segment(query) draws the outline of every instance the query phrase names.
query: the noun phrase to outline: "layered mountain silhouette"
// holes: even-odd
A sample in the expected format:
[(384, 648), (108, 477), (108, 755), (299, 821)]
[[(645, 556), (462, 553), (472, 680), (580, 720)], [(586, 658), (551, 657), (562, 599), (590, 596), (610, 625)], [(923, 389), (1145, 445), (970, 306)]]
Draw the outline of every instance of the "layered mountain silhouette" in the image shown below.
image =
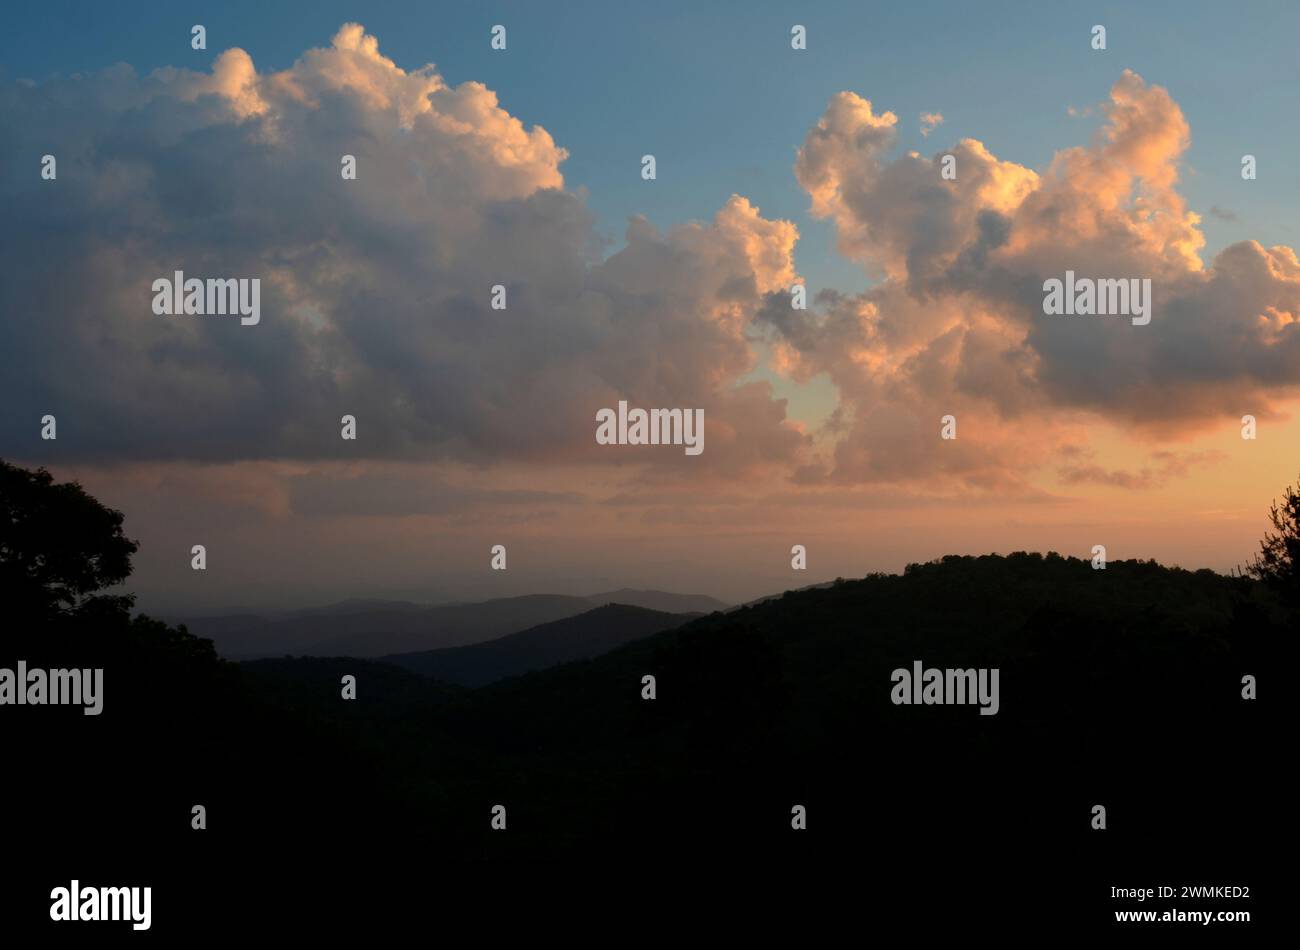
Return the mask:
[[(372, 664), (357, 660), (269, 660), (253, 665), (254, 693), (308, 722), (329, 723), (353, 744), (342, 760), (364, 764), (371, 803), (319, 804), (362, 820), (354, 838), (395, 836), (417, 850), (476, 860), (576, 859), (618, 863), (632, 853), (673, 865), (673, 855), (700, 855), (707, 861), (834, 867), (872, 855), (905, 881), (935, 880), (940, 871), (962, 893), (997, 880), (1032, 888), (1035, 868), (1052, 867), (1053, 907), (1096, 898), (1070, 875), (1094, 888), (1117, 872), (1153, 878), (1172, 866), (1191, 878), (1249, 871), (1229, 860), (1240, 843), (1267, 840), (1263, 819), (1284, 787), (1272, 757), (1271, 704), (1242, 700), (1242, 675), (1268, 667), (1270, 652), (1289, 622), (1270, 593), (1253, 581), (1135, 561), (1111, 562), (1103, 572), (1076, 558), (1020, 554), (958, 558), (782, 595), (735, 611), (714, 613), (635, 640), (602, 655), (460, 690), (435, 678), (471, 683), (487, 679), (480, 666), (528, 655), (527, 637)], [(891, 672), (919, 660), (932, 667), (1001, 669), (1001, 708), (984, 717), (974, 705), (894, 705)], [(540, 643), (603, 619), (634, 617), (628, 608), (606, 608), (530, 631)], [(495, 801), (509, 808), (510, 834), (493, 836), (486, 815)], [(1108, 808), (1112, 831), (1102, 835), (1089, 826), (1094, 804)], [(339, 676), (358, 676), (358, 701), (339, 702)], [(791, 809), (808, 808), (808, 834), (791, 831)], [(657, 698), (642, 698), (645, 676), (655, 677)], [(420, 667), (428, 678), (390, 666), (396, 660)], [(1246, 783), (1226, 762), (1251, 763)]]
[(449, 683), (469, 687), (480, 686), (496, 680), (573, 661), (592, 658), (649, 635), (674, 628), (696, 618), (699, 614), (675, 614), (615, 603), (585, 613), (545, 624), (481, 644), (386, 656), (381, 661)]
[[(395, 848), (448, 861), (582, 860), (603, 866), (654, 861), (681, 875), (683, 855), (710, 865), (839, 868), (870, 856), (908, 887), (942, 873), (954, 894), (1016, 883), (1018, 898), (1040, 881), (1057, 906), (1095, 908), (1097, 882), (1164, 879), (1253, 881), (1261, 864), (1233, 862), (1245, 841), (1261, 856), (1279, 840), (1267, 827), (1285, 789), (1272, 722), (1284, 686), (1243, 701), (1242, 675), (1279, 670), (1275, 646), (1296, 632), (1295, 617), (1259, 582), (1129, 560), (1098, 571), (1079, 559), (1020, 554), (956, 558), (799, 592), (690, 620), (627, 606), (605, 606), (472, 648), (379, 660), (344, 657), (221, 662), (204, 641), (153, 622), (89, 618), (84, 629), (36, 631), (8, 652), (32, 664), (105, 666), (105, 715), (94, 719), (25, 709), (14, 755), (39, 782), (16, 787), (23, 822), (13, 845), (39, 854), (51, 828), (83, 806), (86, 776), (112, 776), (130, 749), (131, 782), (96, 784), (95, 809), (113, 816), (61, 841), (47, 874), (128, 880), (167, 868), (258, 882), (244, 893), (275, 895), (283, 880), (248, 863), (269, 840), (300, 869), (389, 868)], [(1001, 711), (982, 717), (974, 705), (894, 705), (890, 672), (919, 660), (928, 666), (1001, 669)], [(188, 886), (159, 902), (159, 914), (198, 913), (207, 891)], [(465, 688), (497, 674), (604, 649), (622, 637), (635, 638), (607, 653)], [(206, 805), (211, 829), (196, 837), (188, 826), (192, 802)], [(509, 833), (494, 833), (488, 812), (499, 803), (509, 811)], [(1094, 832), (1088, 823), (1096, 803), (1109, 809), (1110, 831)], [(76, 757), (65, 755), (66, 742), (95, 729)], [(790, 827), (795, 806), (807, 809), (807, 832)], [(356, 699), (342, 699), (339, 684), (354, 676)], [(644, 699), (645, 677), (653, 675), (658, 695)]]
[(193, 634), (212, 640), (220, 656), (234, 660), (286, 655), (379, 657), (389, 654), (433, 650), (479, 643), (591, 610), (594, 606), (616, 603), (670, 613), (705, 613), (726, 608), (725, 604), (710, 597), (649, 590), (623, 590), (583, 597), (560, 595), (531, 595), (468, 603), (454, 603), (429, 606), (402, 601), (348, 600), (335, 605), (271, 615), (240, 613), (178, 620)]

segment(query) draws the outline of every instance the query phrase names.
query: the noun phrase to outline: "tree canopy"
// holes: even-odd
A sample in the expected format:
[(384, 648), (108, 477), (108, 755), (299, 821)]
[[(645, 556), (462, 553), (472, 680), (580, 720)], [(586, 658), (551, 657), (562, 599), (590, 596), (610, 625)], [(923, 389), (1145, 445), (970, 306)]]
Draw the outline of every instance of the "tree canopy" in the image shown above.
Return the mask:
[(96, 598), (94, 592), (124, 582), (131, 572), (131, 557), (139, 546), (122, 533), (123, 513), (104, 506), (75, 482), (57, 483), (46, 469), (29, 470), (0, 460), (0, 584), (12, 608), (29, 615), (50, 616), (86, 607), (94, 599), (130, 605), (130, 598)]
[(1300, 606), (1300, 513), (1300, 494), (1295, 486), (1288, 486), (1281, 501), (1273, 501), (1270, 510), (1270, 521), (1273, 527), (1262, 540), (1260, 553), (1248, 569), (1248, 573), (1277, 590), (1283, 602), (1289, 606)]

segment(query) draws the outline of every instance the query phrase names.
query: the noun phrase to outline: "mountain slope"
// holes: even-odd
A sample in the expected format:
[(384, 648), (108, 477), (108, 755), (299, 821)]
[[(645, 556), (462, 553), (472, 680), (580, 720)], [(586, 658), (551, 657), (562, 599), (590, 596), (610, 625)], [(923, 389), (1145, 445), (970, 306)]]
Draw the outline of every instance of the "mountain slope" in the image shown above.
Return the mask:
[(633, 606), (670, 613), (696, 613), (705, 614), (727, 609), (727, 604), (715, 598), (705, 595), (679, 594), (657, 590), (645, 590), (625, 588), (614, 591), (590, 595), (586, 598), (597, 605), (613, 603)]
[(382, 661), (453, 684), (475, 687), (506, 677), (600, 655), (625, 644), (661, 631), (672, 629), (695, 618), (700, 614), (674, 614), (621, 604), (610, 604), (584, 613), (545, 624), (487, 642), (474, 645), (384, 656)]
[(588, 611), (593, 604), (584, 598), (555, 595), (530, 595), (471, 603), (420, 607), (402, 603), (375, 608), (354, 605), (340, 612), (316, 612), (273, 617), (235, 617), (199, 618), (185, 621), (190, 633), (213, 640), (219, 654), (231, 660), (293, 654), (302, 655), (375, 657), (390, 653), (435, 649), (485, 641), (537, 625)]

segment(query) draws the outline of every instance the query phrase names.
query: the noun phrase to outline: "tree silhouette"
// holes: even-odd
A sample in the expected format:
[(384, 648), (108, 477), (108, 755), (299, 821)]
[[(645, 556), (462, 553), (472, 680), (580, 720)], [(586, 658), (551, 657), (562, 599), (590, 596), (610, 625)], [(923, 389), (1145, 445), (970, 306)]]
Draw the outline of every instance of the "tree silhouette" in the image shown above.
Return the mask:
[(0, 460), (0, 587), (8, 609), (30, 619), (50, 618), (93, 607), (98, 611), (128, 609), (134, 600), (128, 595), (115, 596), (93, 595), (96, 590), (124, 582), (131, 570), (130, 559), (138, 544), (122, 535), (123, 513), (103, 506), (77, 483), (56, 483), (47, 469), (27, 470)]
[(1273, 501), (1270, 510), (1270, 520), (1275, 530), (1267, 532), (1261, 543), (1261, 552), (1248, 568), (1247, 574), (1264, 582), (1278, 591), (1284, 603), (1290, 606), (1300, 606), (1300, 494), (1295, 486), (1288, 486), (1281, 502)]

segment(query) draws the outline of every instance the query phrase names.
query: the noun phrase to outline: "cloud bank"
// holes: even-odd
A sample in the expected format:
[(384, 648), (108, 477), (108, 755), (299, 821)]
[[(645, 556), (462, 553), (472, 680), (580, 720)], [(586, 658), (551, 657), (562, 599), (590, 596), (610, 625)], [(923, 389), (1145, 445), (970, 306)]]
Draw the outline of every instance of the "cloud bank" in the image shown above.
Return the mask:
[[(1300, 264), (1293, 249), (1238, 242), (1204, 263), (1199, 219), (1176, 190), (1190, 128), (1170, 94), (1126, 71), (1111, 89), (1103, 126), (1089, 145), (1062, 149), (1041, 173), (998, 157), (973, 138), (934, 153), (895, 155), (898, 117), (850, 91), (835, 95), (800, 147), (794, 171), (815, 215), (833, 222), (841, 252), (877, 281), (862, 295), (816, 287), (809, 310), (790, 308), (798, 231), (792, 222), (764, 218), (753, 201), (735, 194), (710, 219), (661, 231), (632, 218), (622, 248), (606, 258), (581, 195), (565, 187), (564, 151), (547, 131), (509, 114), (481, 82), (449, 85), (432, 65), (407, 72), (382, 55), (376, 39), (351, 23), (282, 72), (260, 73), (242, 49), (222, 52), (208, 74), (168, 68), (142, 77), (124, 65), (94, 75), (0, 88), (4, 222), (0, 235), (0, 382), (7, 410), (0, 419), (2, 454), (43, 458), (39, 416), (58, 416), (61, 456), (89, 461), (378, 460), (622, 465), (730, 478), (762, 472), (799, 483), (916, 483), (980, 491), (1025, 491), (1027, 472), (1059, 464), (1097, 419), (1169, 437), (1249, 412), (1266, 418), (1300, 381)], [(639, 406), (704, 408), (707, 451), (696, 460), (639, 446), (604, 452), (594, 442), (595, 412), (624, 398)], [(1089, 276), (1151, 278), (1155, 291), (1152, 324), (1042, 314), (1042, 282), (1070, 270)], [(262, 322), (253, 328), (219, 317), (158, 317), (150, 310), (150, 282), (178, 270), (201, 277), (260, 277)], [(773, 369), (798, 383), (825, 374), (839, 399), (824, 432), (807, 433), (766, 382), (749, 382), (760, 338), (769, 344)], [(1146, 488), (1206, 460), (1163, 454), (1137, 475), (1067, 459), (1064, 480)], [(343, 413), (357, 417), (357, 443), (338, 438)], [(39, 180), (42, 154), (58, 157), (58, 180)], [(937, 438), (942, 415), (958, 417), (958, 440)], [(342, 155), (356, 156), (357, 180), (340, 178)], [(491, 309), (492, 286), (506, 286), (508, 309)], [(956, 180), (940, 176), (944, 155), (955, 157)], [(942, 118), (924, 115), (928, 135)]]
[[(431, 65), (408, 73), (381, 54), (376, 39), (349, 23), (326, 49), (311, 50), (284, 72), (260, 73), (241, 49), (221, 53), (209, 75), (168, 68), (141, 78), (124, 65), (96, 76), (9, 86), (0, 97), (0, 135), (13, 144), (3, 176), (7, 214), (0, 305), (6, 313), (0, 357), (7, 406), (0, 441), (12, 454), (40, 454), (31, 421), (48, 412), (59, 418), (61, 446), (85, 459), (450, 459), (481, 462), (588, 458), (609, 463), (594, 444), (595, 412), (626, 397), (643, 406), (704, 408), (709, 451), (701, 467), (726, 473), (790, 459), (807, 440), (764, 384), (735, 385), (755, 364), (745, 331), (766, 296), (793, 280), (794, 225), (766, 219), (744, 198), (732, 197), (711, 220), (659, 233), (642, 219), (631, 220), (623, 248), (605, 260), (582, 198), (566, 190), (560, 167), (566, 155), (544, 128), (527, 128), (480, 82), (449, 86)], [(262, 321), (254, 328), (213, 316), (156, 317), (148, 307), (150, 283), (179, 269), (194, 277), (260, 277)], [(42, 181), (31, 170), (47, 151), (58, 158), (58, 180)], [(357, 442), (338, 437), (344, 413), (357, 417)], [(344, 154), (357, 158), (356, 181), (339, 175)], [(492, 287), (507, 290), (507, 309), (491, 309)], [(633, 449), (633, 460), (676, 464)]]

